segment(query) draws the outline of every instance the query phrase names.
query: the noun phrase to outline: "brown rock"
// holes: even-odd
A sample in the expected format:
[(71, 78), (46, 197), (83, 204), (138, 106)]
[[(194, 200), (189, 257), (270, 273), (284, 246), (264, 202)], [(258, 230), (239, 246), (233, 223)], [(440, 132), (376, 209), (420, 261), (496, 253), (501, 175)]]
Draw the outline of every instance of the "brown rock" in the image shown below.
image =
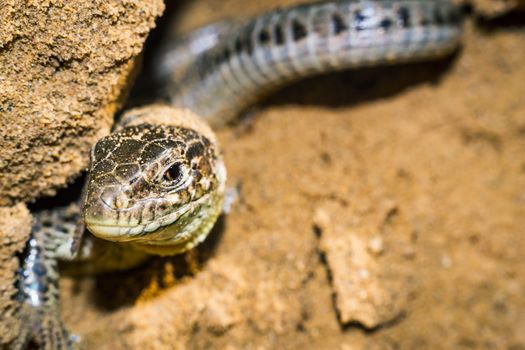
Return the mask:
[(16, 271), (19, 265), (15, 255), (22, 250), (30, 232), (31, 224), (31, 216), (26, 207), (22, 203), (12, 207), (0, 207), (0, 266), (3, 266), (0, 270), (0, 347), (12, 341), (17, 335), (20, 324), (18, 318), (16, 317), (17, 305), (13, 298), (14, 298), (16, 291), (14, 283)]
[(380, 199), (370, 199), (365, 196), (357, 198), (361, 208), (368, 200), (370, 207), (365, 211), (357, 212), (356, 208), (346, 207), (335, 202), (330, 202), (317, 208), (314, 215), (314, 223), (321, 230), (320, 241), (320, 249), (324, 254), (330, 271), (333, 291), (336, 299), (336, 305), (340, 321), (344, 324), (358, 323), (369, 329), (375, 328), (393, 320), (401, 314), (405, 303), (406, 293), (400, 293), (385, 275), (384, 261), (376, 257), (385, 251), (380, 234), (386, 219), (395, 208), (391, 203), (381, 203)]
[(132, 76), (136, 59), (155, 20), (163, 11), (162, 0), (106, 1), (61, 1), (2, 2), (0, 14), (0, 130), (0, 205), (9, 205), (14, 202), (31, 200), (43, 195), (52, 195), (58, 187), (63, 186), (87, 166), (89, 147), (99, 138), (109, 132), (115, 112), (121, 104)]

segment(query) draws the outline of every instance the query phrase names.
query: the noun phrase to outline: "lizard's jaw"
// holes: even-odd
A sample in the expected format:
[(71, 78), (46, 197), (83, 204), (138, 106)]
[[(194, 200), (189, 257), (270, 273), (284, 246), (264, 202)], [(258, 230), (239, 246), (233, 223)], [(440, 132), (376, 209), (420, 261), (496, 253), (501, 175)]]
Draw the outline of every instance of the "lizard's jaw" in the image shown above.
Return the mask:
[[(156, 217), (152, 222), (142, 222), (126, 219), (122, 211), (118, 216), (108, 212), (109, 208), (85, 210), (85, 218), (86, 226), (91, 233), (101, 239), (122, 243), (127, 242), (132, 243), (139, 248), (148, 252), (163, 255), (180, 253), (192, 248), (206, 238), (221, 211), (225, 191), (217, 191), (205, 195), (197, 200), (164, 215)], [(102, 213), (102, 215), (89, 215), (93, 212)], [(125, 219), (121, 220), (110, 219), (116, 217)]]

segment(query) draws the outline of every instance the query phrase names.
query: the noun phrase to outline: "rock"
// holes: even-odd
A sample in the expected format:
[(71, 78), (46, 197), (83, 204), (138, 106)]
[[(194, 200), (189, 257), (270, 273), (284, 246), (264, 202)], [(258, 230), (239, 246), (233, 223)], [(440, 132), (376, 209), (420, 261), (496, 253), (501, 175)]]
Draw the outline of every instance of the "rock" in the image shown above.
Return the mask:
[(12, 207), (0, 207), (0, 265), (2, 268), (0, 271), (0, 348), (14, 340), (18, 332), (21, 323), (17, 317), (17, 305), (13, 298), (16, 292), (14, 281), (14, 277), (19, 266), (16, 258), (16, 254), (22, 251), (30, 231), (31, 225), (31, 216), (26, 207), (22, 203)]
[[(335, 202), (330, 202), (318, 207), (314, 215), (314, 223), (320, 231), (320, 250), (324, 253), (329, 270), (339, 318), (342, 324), (358, 323), (369, 329), (373, 329), (392, 321), (402, 314), (403, 306), (405, 302), (403, 293), (398, 293), (384, 276), (384, 265), (378, 257), (385, 251), (383, 240), (380, 234), (381, 228), (388, 219), (390, 213), (395, 209), (388, 200), (385, 205), (381, 203), (375, 203), (369, 208), (378, 208), (376, 213), (369, 215), (362, 213), (357, 214), (354, 208), (349, 208)], [(366, 198), (362, 198), (359, 202), (366, 202)]]
[(11, 205), (15, 202), (32, 200), (40, 196), (54, 194), (56, 189), (63, 186), (87, 166), (90, 146), (99, 138), (107, 134), (113, 122), (113, 115), (122, 103), (136, 67), (136, 62), (144, 42), (156, 19), (163, 11), (162, 0), (90, 1), (58, 1), (3, 2), (0, 17), (0, 127), (0, 205)]

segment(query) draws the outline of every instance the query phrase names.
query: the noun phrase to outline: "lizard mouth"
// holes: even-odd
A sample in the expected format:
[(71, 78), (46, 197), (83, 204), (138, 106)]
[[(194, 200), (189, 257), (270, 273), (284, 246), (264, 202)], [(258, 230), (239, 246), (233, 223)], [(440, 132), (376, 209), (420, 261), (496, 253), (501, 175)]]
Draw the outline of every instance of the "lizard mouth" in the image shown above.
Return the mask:
[(149, 253), (160, 255), (171, 255), (183, 252), (194, 247), (205, 239), (221, 211), (223, 199), (222, 194), (210, 193), (186, 205), (147, 224), (141, 224), (133, 225), (129, 223), (122, 225), (110, 220), (98, 220), (94, 218), (86, 217), (86, 226), (96, 237), (110, 241), (123, 243), (128, 242), (140, 249)]
[(86, 215), (85, 221), (87, 229), (95, 236), (102, 239), (117, 242), (128, 242), (140, 240), (155, 240), (158, 233), (167, 227), (177, 222), (179, 218), (183, 216), (194, 207), (192, 205), (186, 205), (173, 212), (157, 218), (153, 221), (145, 223), (140, 223), (136, 220), (131, 220), (125, 223), (120, 223), (110, 219), (104, 219)]

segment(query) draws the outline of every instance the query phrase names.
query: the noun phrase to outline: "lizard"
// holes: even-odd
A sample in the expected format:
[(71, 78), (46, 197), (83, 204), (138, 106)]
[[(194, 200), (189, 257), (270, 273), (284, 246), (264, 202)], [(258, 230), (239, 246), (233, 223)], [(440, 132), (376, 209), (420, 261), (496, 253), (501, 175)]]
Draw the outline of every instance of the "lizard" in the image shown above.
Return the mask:
[[(32, 337), (41, 349), (73, 349), (77, 344), (64, 326), (60, 314), (57, 260), (81, 260), (95, 271), (121, 269), (138, 265), (151, 255), (172, 255), (187, 252), (205, 239), (221, 212), (226, 190), (226, 171), (221, 150), (213, 130), (228, 124), (243, 110), (262, 96), (289, 82), (319, 73), (440, 58), (450, 54), (459, 47), (462, 31), (462, 18), (460, 9), (448, 0), (327, 0), (275, 9), (245, 20), (220, 22), (203, 27), (164, 47), (158, 54), (158, 76), (165, 80), (167, 103), (130, 110), (120, 120), (111, 134), (99, 140), (91, 150), (88, 174), (79, 207), (48, 209), (35, 216), (31, 235), (24, 252), (18, 280), (21, 311), (24, 327), (13, 348), (24, 349)], [(84, 226), (92, 235), (81, 235)]]

